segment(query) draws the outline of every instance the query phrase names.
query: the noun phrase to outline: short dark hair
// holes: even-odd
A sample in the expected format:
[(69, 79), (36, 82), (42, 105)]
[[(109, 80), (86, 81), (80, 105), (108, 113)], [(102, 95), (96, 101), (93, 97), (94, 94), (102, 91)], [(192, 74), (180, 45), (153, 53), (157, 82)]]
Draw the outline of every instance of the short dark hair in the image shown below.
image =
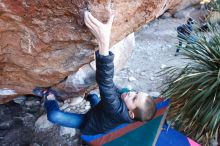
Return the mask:
[(147, 121), (151, 120), (154, 116), (156, 112), (156, 105), (153, 99), (149, 96), (148, 96), (145, 101), (145, 104), (143, 108), (137, 107), (137, 108), (133, 110), (135, 116), (134, 119), (136, 121)]

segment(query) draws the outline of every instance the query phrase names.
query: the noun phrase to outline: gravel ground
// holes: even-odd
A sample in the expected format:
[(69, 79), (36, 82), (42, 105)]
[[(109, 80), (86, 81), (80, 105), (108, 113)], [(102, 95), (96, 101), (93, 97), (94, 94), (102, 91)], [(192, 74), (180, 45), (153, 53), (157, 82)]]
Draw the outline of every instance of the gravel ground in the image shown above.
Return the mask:
[(184, 19), (167, 18), (165, 19), (158, 19), (153, 22), (142, 27), (139, 31), (135, 33), (135, 38), (136, 46), (131, 57), (128, 62), (126, 66), (119, 72), (115, 76), (115, 81), (119, 86), (124, 87), (129, 87), (136, 90), (146, 92), (161, 92), (161, 88), (159, 88), (163, 83), (165, 81), (165, 77), (158, 76), (158, 72), (165, 67), (172, 66), (181, 66), (186, 63), (182, 58), (181, 60), (181, 55), (177, 56), (174, 56), (178, 44), (176, 28), (180, 25), (184, 24), (186, 20)]

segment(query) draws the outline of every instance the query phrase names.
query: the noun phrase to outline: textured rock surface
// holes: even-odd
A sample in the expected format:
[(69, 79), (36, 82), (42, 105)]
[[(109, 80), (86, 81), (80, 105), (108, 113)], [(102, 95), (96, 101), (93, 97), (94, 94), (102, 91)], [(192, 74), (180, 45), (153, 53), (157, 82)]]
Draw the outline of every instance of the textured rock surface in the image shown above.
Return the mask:
[[(28, 0), (30, 1), (22, 0), (2, 0), (0, 3), (0, 89), (11, 89), (11, 96), (4, 95), (0, 95), (0, 103), (5, 102), (20, 94), (30, 94), (32, 89), (36, 86), (51, 86), (58, 83), (68, 76), (76, 72), (82, 66), (91, 62), (94, 58), (93, 54), (96, 46), (94, 42), (94, 38), (83, 23), (83, 12), (85, 8), (89, 8), (93, 14), (99, 19), (106, 22), (106, 15), (105, 6), (108, 1), (102, 0), (87, 1), (75, 0), (46, 0), (42, 1)], [(173, 12), (194, 3), (198, 3), (198, 0), (135, 0), (122, 0), (113, 2), (113, 7), (116, 11), (116, 15), (113, 26), (111, 41), (111, 47), (129, 34), (137, 30), (144, 24), (154, 19), (162, 14), (167, 10)], [(64, 90), (63, 86), (59, 86)]]

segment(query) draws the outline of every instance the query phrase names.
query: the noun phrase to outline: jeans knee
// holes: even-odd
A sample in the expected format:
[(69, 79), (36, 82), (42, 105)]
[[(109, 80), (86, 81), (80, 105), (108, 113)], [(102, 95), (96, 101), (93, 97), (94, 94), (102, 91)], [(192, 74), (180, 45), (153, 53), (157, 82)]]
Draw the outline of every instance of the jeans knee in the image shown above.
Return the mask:
[(51, 111), (51, 112), (47, 114), (47, 118), (50, 122), (54, 123), (58, 123), (56, 122), (59, 121), (59, 111)]

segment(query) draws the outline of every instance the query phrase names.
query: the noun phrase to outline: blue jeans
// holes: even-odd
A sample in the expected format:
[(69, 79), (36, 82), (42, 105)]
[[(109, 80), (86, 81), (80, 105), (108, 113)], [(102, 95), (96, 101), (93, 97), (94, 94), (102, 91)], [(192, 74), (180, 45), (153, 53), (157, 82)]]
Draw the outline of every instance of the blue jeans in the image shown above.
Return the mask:
[[(47, 113), (47, 117), (49, 121), (55, 124), (56, 124), (67, 127), (73, 128), (77, 128), (79, 129), (84, 120), (85, 116), (85, 114), (80, 114), (65, 112), (60, 110), (58, 105), (56, 101), (57, 100), (46, 100), (44, 104), (44, 106), (46, 109)], [(91, 109), (92, 108), (98, 104), (100, 100), (100, 98), (95, 94), (89, 94), (87, 98), (89, 101), (91, 105)]]

